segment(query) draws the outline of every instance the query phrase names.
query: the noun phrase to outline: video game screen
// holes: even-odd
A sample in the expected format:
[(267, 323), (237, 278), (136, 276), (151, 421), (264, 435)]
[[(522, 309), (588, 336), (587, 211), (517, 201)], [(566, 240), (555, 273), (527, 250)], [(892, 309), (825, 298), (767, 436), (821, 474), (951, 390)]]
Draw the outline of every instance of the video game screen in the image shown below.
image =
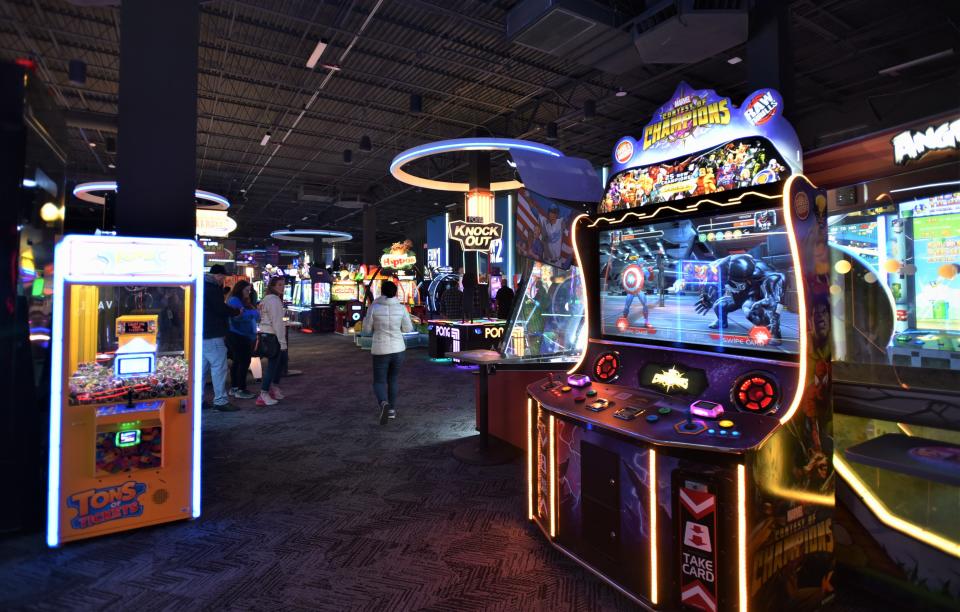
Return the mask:
[(331, 287), (330, 283), (322, 282), (318, 282), (313, 284), (314, 295), (313, 297), (314, 305), (328, 305), (331, 301)]
[(960, 331), (960, 231), (960, 194), (948, 194), (901, 205), (901, 217), (913, 216), (912, 252), (916, 269), (914, 281), (915, 290), (916, 328), (921, 329), (951, 331)]
[(312, 305), (311, 300), (312, 296), (311, 291), (311, 283), (309, 279), (299, 281), (300, 289), (297, 296), (298, 297), (297, 306), (304, 307), (309, 307)]
[(657, 342), (681, 343), (706, 347), (751, 349), (786, 354), (797, 354), (799, 350), (799, 323), (793, 263), (786, 231), (778, 209), (679, 219), (630, 228), (605, 230), (600, 232), (600, 295), (603, 335), (640, 338)]

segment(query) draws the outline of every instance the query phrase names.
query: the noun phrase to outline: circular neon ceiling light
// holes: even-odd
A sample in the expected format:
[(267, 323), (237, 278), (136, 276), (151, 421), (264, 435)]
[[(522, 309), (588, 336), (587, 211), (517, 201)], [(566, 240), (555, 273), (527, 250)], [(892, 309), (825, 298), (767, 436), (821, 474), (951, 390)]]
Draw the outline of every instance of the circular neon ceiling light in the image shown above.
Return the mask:
[[(102, 193), (117, 191), (117, 181), (98, 181), (75, 185), (73, 195), (83, 201), (99, 205), (105, 205), (105, 199)], [(195, 197), (198, 201), (198, 207), (213, 210), (226, 210), (231, 207), (229, 200), (223, 196), (205, 190), (195, 189)]]
[[(478, 151), (501, 151), (522, 150), (553, 157), (563, 157), (562, 153), (553, 147), (529, 141), (501, 138), (465, 138), (440, 141), (421, 145), (407, 150), (397, 155), (390, 164), (390, 172), (397, 180), (410, 185), (442, 191), (468, 192), (470, 188), (468, 183), (442, 181), (415, 176), (403, 170), (405, 165), (418, 159), (444, 153)], [(523, 187), (522, 183), (515, 180), (491, 183), (490, 191), (514, 190)]]
[(354, 237), (350, 233), (332, 230), (312, 229), (299, 229), (295, 230), (277, 230), (271, 233), (271, 238), (283, 240), (302, 242), (310, 242), (319, 237), (323, 242), (332, 243), (351, 240)]
[[(242, 256), (251, 256), (258, 254), (266, 254), (268, 249), (245, 249), (238, 252)], [(281, 256), (294, 257), (300, 256), (301, 252), (294, 250), (287, 250), (281, 249), (276, 252)]]

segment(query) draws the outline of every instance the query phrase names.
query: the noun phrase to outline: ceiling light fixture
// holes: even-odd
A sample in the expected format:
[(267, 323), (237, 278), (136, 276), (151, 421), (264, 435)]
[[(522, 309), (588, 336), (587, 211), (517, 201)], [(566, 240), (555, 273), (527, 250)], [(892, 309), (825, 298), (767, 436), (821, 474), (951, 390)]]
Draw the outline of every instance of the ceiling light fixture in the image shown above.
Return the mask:
[(108, 165), (107, 165), (109, 169), (114, 169), (116, 168), (116, 164), (112, 163), (108, 163)]
[(321, 38), (318, 41), (314, 49), (306, 63), (306, 67), (310, 69), (314, 69), (319, 61), (321, 56), (328, 45), (327, 41)]
[(260, 146), (266, 146), (270, 140), (272, 135), (268, 130), (263, 136), (260, 142)]
[(624, 97), (628, 94), (627, 93), (621, 86), (615, 94), (616, 97)]
[(743, 61), (741, 57), (737, 56), (731, 56), (727, 61), (727, 63), (731, 65), (735, 65), (740, 63)]
[(97, 144), (96, 143), (91, 141), (92, 142), (88, 142), (89, 147), (92, 148), (96, 148)]

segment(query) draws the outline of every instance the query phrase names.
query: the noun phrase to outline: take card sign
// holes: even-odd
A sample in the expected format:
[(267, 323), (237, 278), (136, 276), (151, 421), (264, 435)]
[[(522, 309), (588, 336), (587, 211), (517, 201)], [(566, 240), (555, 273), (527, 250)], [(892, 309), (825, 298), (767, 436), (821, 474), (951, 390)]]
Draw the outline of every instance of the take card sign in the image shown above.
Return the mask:
[(680, 537), (682, 544), (679, 559), (680, 565), (680, 593), (681, 604), (684, 609), (693, 609), (708, 612), (716, 612), (718, 607), (716, 536), (716, 524), (717, 500), (706, 484), (686, 481), (679, 491), (680, 511), (679, 515)]

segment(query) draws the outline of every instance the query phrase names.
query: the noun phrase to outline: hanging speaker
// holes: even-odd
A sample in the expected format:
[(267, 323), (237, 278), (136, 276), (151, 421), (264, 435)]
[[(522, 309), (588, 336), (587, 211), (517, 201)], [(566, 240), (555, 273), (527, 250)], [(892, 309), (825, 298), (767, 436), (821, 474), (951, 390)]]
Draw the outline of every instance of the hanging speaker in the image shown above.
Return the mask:
[(585, 120), (588, 120), (594, 118), (596, 114), (596, 105), (595, 100), (589, 99), (584, 101), (583, 110), (583, 116)]
[(70, 83), (76, 85), (86, 85), (86, 64), (82, 60), (74, 59), (69, 60), (68, 74)]
[(558, 136), (558, 125), (554, 122), (550, 122), (546, 124), (546, 138), (549, 140), (556, 140)]
[(362, 152), (372, 152), (372, 143), (370, 137), (367, 135), (363, 135), (360, 140), (358, 149)]
[(352, 159), (353, 157), (352, 150), (346, 148), (343, 152), (343, 162), (346, 164), (352, 164)]
[(116, 154), (116, 138), (112, 136), (107, 136), (105, 139), (105, 144), (106, 152), (110, 154)]
[(422, 113), (423, 105), (423, 100), (421, 95), (417, 94), (411, 94), (410, 99), (410, 112), (416, 114)]

